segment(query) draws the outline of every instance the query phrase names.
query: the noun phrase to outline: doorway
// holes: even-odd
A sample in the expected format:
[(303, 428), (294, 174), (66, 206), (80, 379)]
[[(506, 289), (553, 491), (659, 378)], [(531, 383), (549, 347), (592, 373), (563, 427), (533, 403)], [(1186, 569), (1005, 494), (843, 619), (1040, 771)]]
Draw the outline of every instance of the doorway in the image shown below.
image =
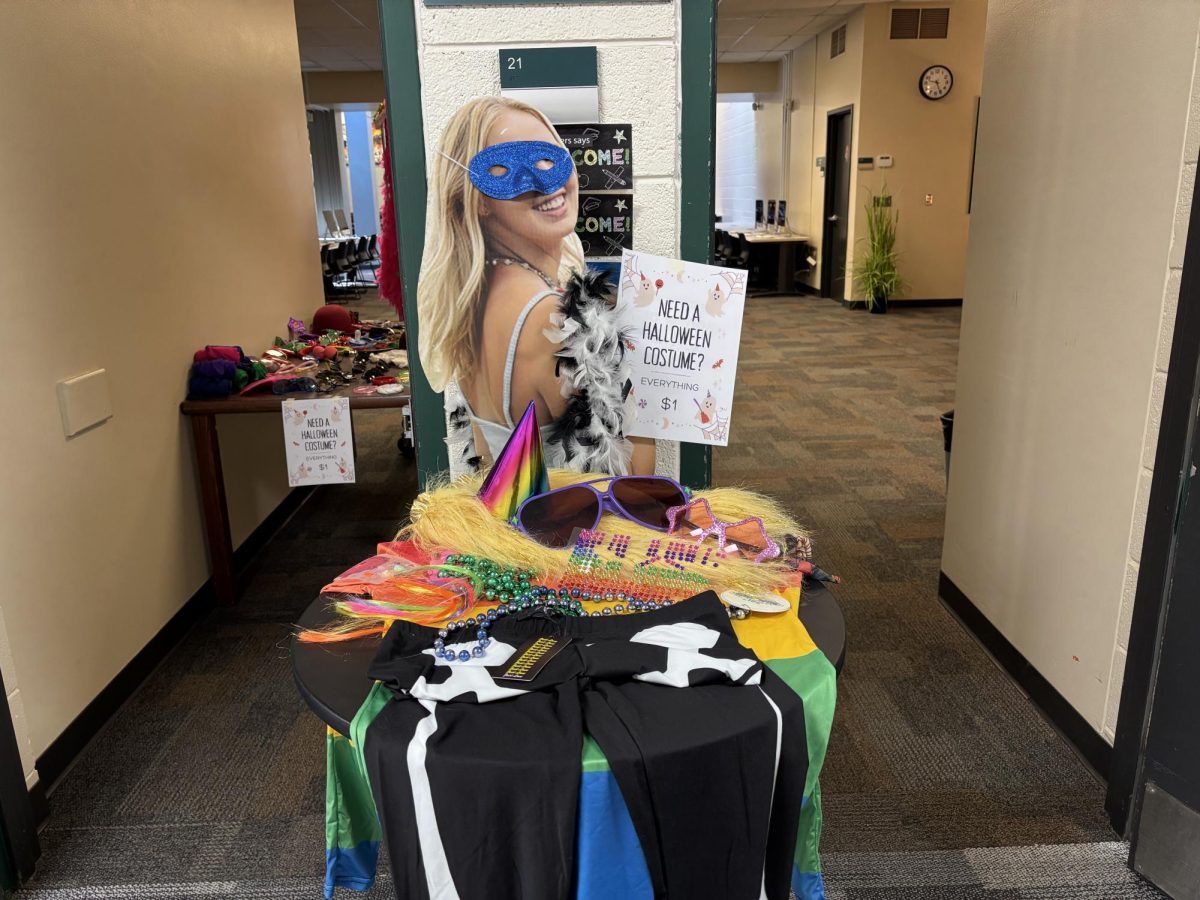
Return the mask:
[(821, 267), (821, 296), (841, 301), (845, 299), (846, 266), (849, 234), (849, 208), (852, 165), (851, 154), (853, 106), (830, 111), (827, 116), (825, 186)]
[[(1173, 898), (1200, 898), (1200, 728), (1195, 717), (1195, 686), (1200, 676), (1200, 659), (1195, 652), (1195, 640), (1200, 631), (1200, 608), (1194, 601), (1200, 582), (1200, 510), (1191, 491), (1184, 484), (1179, 505), (1169, 586), (1162, 607), (1152, 679), (1146, 700), (1149, 710), (1144, 711), (1141, 758), (1133, 795), (1134, 810), (1128, 835), (1131, 839), (1130, 865), (1141, 875)], [(1200, 462), (1200, 445), (1192, 434), (1188, 472), (1195, 472)]]

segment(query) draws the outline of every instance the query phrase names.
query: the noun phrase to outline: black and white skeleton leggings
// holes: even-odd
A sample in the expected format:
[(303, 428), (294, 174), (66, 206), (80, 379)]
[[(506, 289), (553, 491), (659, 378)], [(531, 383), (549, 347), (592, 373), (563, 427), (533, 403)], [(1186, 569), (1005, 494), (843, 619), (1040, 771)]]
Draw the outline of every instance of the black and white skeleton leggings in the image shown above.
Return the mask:
[[(566, 900), (573, 895), (575, 836), (583, 733), (589, 732), (606, 755), (645, 854), (656, 897), (723, 900), (786, 900), (807, 766), (802, 700), (737, 642), (722, 603), (710, 592), (653, 612), (598, 618), (507, 617), (495, 623), (485, 658), (451, 663), (433, 657), (434, 630), (399, 621), (389, 631), (369, 672), (397, 695), (367, 730), (364, 752), (389, 851), (397, 896), (411, 900)], [(539, 635), (572, 639), (530, 683), (496, 679), (519, 647)]]

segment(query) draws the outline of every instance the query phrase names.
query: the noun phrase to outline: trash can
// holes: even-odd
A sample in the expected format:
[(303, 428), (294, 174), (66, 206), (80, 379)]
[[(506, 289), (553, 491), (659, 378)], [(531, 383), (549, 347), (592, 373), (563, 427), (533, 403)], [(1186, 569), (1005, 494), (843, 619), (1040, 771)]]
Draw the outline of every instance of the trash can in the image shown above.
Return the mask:
[(949, 475), (951, 450), (954, 420), (954, 409), (941, 415), (940, 420), (942, 425), (944, 444), (947, 485)]

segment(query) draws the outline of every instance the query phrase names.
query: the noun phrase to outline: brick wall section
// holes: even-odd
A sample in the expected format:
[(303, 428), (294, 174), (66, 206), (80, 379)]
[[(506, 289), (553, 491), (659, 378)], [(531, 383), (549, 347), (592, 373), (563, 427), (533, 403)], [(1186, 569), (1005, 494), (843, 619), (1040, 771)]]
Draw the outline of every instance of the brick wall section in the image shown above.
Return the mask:
[[(605, 122), (632, 124), (635, 150), (634, 213), (635, 249), (664, 256), (678, 256), (679, 218), (679, 1), (654, 3), (571, 6), (531, 6), (426, 8), (420, 0), (415, 1), (427, 158), (434, 153), (445, 122), (462, 103), (475, 96), (499, 94), (498, 49), (563, 45), (595, 45), (598, 49), (600, 119)], [(658, 441), (658, 472), (678, 475), (678, 443)], [(450, 447), (452, 470), (460, 448)], [(447, 391), (447, 406), (458, 400)]]
[(722, 225), (752, 226), (754, 222), (754, 201), (763, 196), (759, 191), (757, 155), (759, 151), (756, 132), (756, 116), (750, 100), (717, 103), (716, 112), (715, 210), (722, 218)]
[(1181, 280), (1184, 253), (1197, 174), (1197, 161), (1200, 156), (1200, 82), (1193, 69), (1191, 101), (1181, 162), (1173, 232), (1165, 273), (1158, 343), (1144, 428), (1142, 454), (1121, 597), (1120, 612), (1116, 630), (1102, 733), (1109, 742), (1113, 742), (1120, 701), (1133, 606), (1136, 590), (1160, 425)]

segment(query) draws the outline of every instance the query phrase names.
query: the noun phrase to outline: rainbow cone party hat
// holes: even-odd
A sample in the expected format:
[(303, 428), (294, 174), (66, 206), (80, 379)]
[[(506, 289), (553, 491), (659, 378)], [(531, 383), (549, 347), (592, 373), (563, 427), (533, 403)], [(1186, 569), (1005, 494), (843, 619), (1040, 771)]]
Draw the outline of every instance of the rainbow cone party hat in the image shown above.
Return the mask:
[(549, 482), (534, 405), (531, 401), (504, 447), (496, 459), (479, 492), (480, 501), (496, 516), (506, 520), (511, 519), (522, 502), (530, 497), (549, 491)]

